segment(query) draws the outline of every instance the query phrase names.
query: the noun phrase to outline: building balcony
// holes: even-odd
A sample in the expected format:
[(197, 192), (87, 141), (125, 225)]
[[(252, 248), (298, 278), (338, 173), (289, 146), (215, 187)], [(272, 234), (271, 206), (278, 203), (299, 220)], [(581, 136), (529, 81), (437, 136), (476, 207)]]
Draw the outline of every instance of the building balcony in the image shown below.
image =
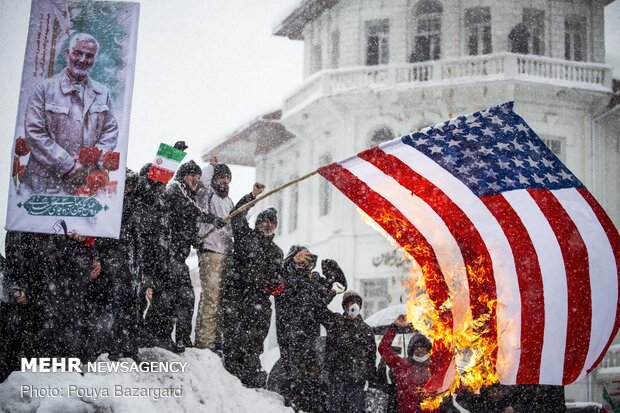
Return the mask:
[(283, 110), (284, 115), (295, 111), (324, 96), (358, 92), (364, 89), (423, 87), (434, 85), (459, 84), (474, 82), (502, 80), (519, 80), (563, 87), (577, 88), (602, 92), (611, 92), (612, 82), (611, 66), (602, 64), (572, 61), (532, 55), (524, 55), (508, 53), (493, 54), (424, 62), (411, 64), (355, 67), (324, 70), (313, 74), (292, 94), (285, 100)]
[(606, 354), (596, 370), (596, 377), (598, 381), (606, 381), (608, 382), (616, 380), (620, 380), (620, 344), (612, 344), (609, 348)]

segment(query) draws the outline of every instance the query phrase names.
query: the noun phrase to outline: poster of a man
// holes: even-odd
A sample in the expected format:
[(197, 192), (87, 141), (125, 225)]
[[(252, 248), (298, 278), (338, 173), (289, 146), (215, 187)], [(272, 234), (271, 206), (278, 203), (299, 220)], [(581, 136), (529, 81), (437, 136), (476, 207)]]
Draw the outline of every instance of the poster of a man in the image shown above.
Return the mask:
[(46, 233), (57, 233), (59, 228), (89, 236), (118, 237), (121, 219), (130, 108), (135, 62), (139, 4), (126, 2), (63, 0), (33, 0), (27, 41), (12, 157), (12, 181), (9, 192), (6, 228), (10, 230)]
[[(85, 158), (86, 148), (96, 148), (93, 152), (101, 158), (103, 154), (112, 153), (116, 147), (118, 135), (118, 125), (112, 110), (112, 102), (109, 89), (90, 78), (89, 74), (95, 63), (99, 45), (93, 36), (83, 33), (73, 35), (66, 50), (67, 66), (58, 75), (38, 83), (32, 91), (27, 105), (25, 117), (25, 139), (31, 151), (31, 155), (24, 172), (22, 183), (28, 192), (54, 194), (58, 193), (73, 194), (84, 184), (89, 166)], [(92, 163), (99, 163), (99, 159), (95, 159)]]

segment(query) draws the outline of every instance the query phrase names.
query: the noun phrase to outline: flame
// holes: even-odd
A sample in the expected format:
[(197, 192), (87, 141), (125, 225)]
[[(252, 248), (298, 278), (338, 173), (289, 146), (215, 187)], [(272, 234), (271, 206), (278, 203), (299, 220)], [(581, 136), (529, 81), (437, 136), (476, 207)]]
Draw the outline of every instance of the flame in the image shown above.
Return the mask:
[[(458, 325), (450, 326), (442, 319), (442, 314), (452, 309), (453, 295), (461, 293), (455, 290), (452, 296), (437, 310), (427, 292), (425, 279), (422, 272), (411, 271), (409, 278), (409, 295), (407, 303), (407, 319), (414, 327), (433, 341), (433, 354), (435, 350), (435, 343), (439, 341), (445, 343), (451, 348), (455, 363), (454, 381), (445, 391), (435, 394), (428, 394), (422, 403), (421, 408), (425, 410), (431, 410), (439, 407), (443, 399), (455, 393), (462, 388), (478, 393), (482, 387), (491, 385), (498, 382), (499, 378), (495, 366), (497, 346), (497, 340), (491, 336), (488, 322), (494, 313), (497, 301), (483, 294), (478, 301), (489, 309), (476, 318), (472, 317), (471, 311), (466, 312), (463, 322)], [(484, 282), (484, 277), (477, 274), (472, 274), (468, 267), (468, 274), (474, 277), (476, 282)]]
[(447, 389), (438, 393), (428, 392), (421, 405), (422, 410), (438, 409), (443, 399), (463, 388), (478, 394), (481, 388), (499, 382), (499, 377), (495, 366), (497, 350), (497, 339), (495, 330), (488, 322), (495, 316), (497, 301), (483, 291), (488, 275), (484, 270), (481, 257), (474, 265), (459, 270), (466, 272), (469, 284), (479, 290), (477, 303), (471, 303), (477, 316), (473, 316), (470, 308), (457, 323), (453, 322), (452, 312), (455, 296), (467, 293), (462, 285), (450, 285), (450, 294), (447, 298), (441, 296), (434, 290), (448, 279), (452, 279), (451, 274), (442, 274), (427, 266), (420, 266), (413, 256), (428, 256), (431, 252), (425, 244), (404, 244), (401, 231), (394, 231), (394, 239), (382, 228), (388, 221), (393, 230), (395, 224), (401, 229), (403, 224), (388, 213), (383, 214), (381, 220), (376, 222), (366, 215), (362, 210), (358, 209), (365, 221), (395, 245), (405, 249), (405, 258), (411, 261), (409, 276), (404, 285), (408, 290), (407, 309), (407, 319), (415, 329), (430, 338), (433, 343), (431, 359), (443, 356), (453, 357), (454, 379)]

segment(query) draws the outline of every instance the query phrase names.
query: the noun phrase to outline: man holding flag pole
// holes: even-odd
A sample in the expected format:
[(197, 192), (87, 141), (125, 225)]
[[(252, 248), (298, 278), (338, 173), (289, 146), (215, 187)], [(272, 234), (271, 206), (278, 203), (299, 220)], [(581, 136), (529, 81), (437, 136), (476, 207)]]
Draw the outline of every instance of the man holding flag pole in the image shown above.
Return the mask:
[[(433, 339), (433, 371), (426, 387), (429, 392), (453, 391), (458, 385), (521, 384), (565, 385), (582, 379), (599, 364), (617, 333), (620, 325), (619, 275), (620, 261), (620, 235), (608, 216), (583, 184), (544, 144), (526, 122), (513, 111), (513, 103), (505, 104), (446, 121), (364, 151), (353, 157), (323, 167), (265, 194), (254, 202), (318, 172), (381, 226), (421, 267), (427, 293), (438, 315), (428, 333)], [(471, 349), (476, 350), (470, 368), (484, 368), (481, 383), (466, 383), (467, 372), (456, 369), (465, 348), (458, 347), (460, 333), (472, 335), (471, 325), (485, 326), (477, 331)]]

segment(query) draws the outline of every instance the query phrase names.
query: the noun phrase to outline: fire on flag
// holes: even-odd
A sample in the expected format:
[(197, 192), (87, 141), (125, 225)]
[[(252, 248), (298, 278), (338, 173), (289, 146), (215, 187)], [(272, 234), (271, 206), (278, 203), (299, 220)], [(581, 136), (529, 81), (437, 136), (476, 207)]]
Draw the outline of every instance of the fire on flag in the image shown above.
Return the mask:
[(371, 148), (343, 161), (319, 168), (319, 173), (350, 199), (404, 249), (420, 268), (422, 283), (432, 314), (416, 311), (425, 299), (417, 294), (410, 294), (408, 321), (433, 339), (432, 376), (426, 387), (430, 392), (443, 392), (462, 385), (474, 390), (497, 381), (506, 384), (544, 384), (565, 385), (581, 379), (599, 364), (619, 329), (619, 292), (620, 236), (609, 217), (584, 185), (544, 144), (522, 118), (513, 111), (513, 102), (447, 121)]

